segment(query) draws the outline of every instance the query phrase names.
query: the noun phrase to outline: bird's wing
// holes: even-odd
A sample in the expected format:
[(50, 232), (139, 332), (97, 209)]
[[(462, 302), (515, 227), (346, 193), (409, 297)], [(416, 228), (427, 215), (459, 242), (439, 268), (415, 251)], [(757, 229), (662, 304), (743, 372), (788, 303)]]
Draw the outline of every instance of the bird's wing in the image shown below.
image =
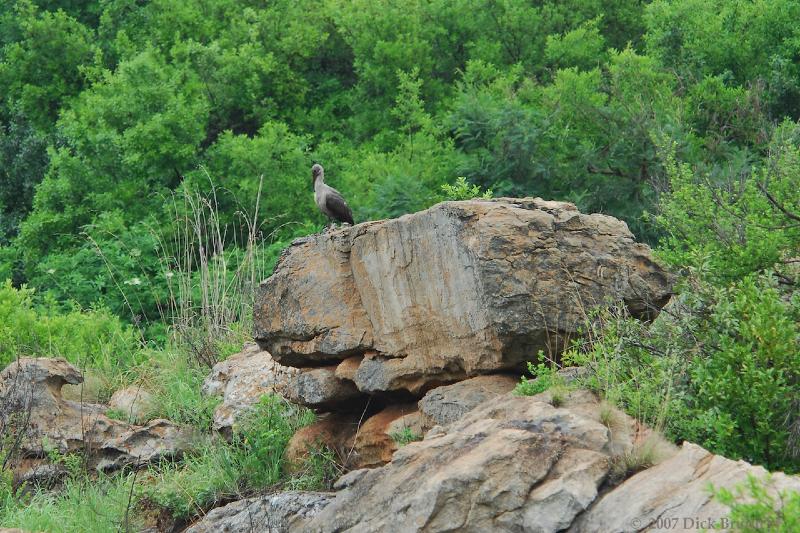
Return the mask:
[(347, 222), (352, 225), (354, 222), (351, 210), (342, 196), (338, 191), (332, 188), (329, 188), (326, 195), (325, 201), (325, 205), (332, 215), (341, 222)]

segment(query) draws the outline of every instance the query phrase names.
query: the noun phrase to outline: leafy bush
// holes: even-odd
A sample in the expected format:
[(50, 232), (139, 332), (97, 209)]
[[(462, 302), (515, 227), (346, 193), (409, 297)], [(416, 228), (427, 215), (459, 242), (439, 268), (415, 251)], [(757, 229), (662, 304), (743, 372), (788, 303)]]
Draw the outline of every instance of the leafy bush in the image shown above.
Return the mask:
[(747, 483), (732, 490), (724, 488), (716, 489), (712, 487), (712, 493), (716, 499), (731, 508), (729, 516), (720, 520), (718, 527), (741, 533), (790, 533), (800, 530), (800, 493), (793, 491), (778, 491), (771, 487), (772, 483), (770, 477), (761, 480), (749, 474)]
[(462, 176), (457, 178), (456, 182), (452, 185), (448, 184), (441, 185), (441, 189), (447, 200), (467, 200), (475, 198), (490, 199), (493, 195), (491, 188), (481, 192), (480, 187), (476, 185), (470, 185), (467, 181), (465, 177)]
[(36, 306), (33, 300), (34, 290), (25, 288), (15, 289), (8, 281), (0, 286), (0, 367), (4, 367), (18, 357), (26, 356), (63, 357), (81, 367), (87, 366), (112, 371), (135, 364), (141, 356), (139, 349), (139, 336), (131, 327), (123, 325), (119, 319), (104, 309), (84, 311), (77, 308), (64, 312), (52, 301)]
[(800, 169), (800, 126), (787, 122), (777, 129), (769, 146), (770, 156), (761, 167), (743, 170), (744, 175), (711, 173), (693, 169), (687, 163), (678, 163), (668, 149), (665, 154), (667, 172), (670, 182), (670, 191), (662, 196), (658, 221), (667, 233), (661, 243), (660, 256), (669, 263), (679, 268), (693, 267), (717, 283), (735, 281), (748, 274), (776, 270), (780, 273), (796, 259), (796, 253), (800, 246), (800, 226), (797, 219), (800, 215)]
[(797, 347), (800, 340), (800, 307), (796, 298), (787, 303), (770, 277), (750, 277), (723, 289), (698, 283), (667, 310), (652, 328), (622, 315), (606, 312), (596, 316), (585, 345), (574, 348), (568, 357), (587, 366), (592, 373), (586, 384), (602, 392), (608, 400), (624, 407), (628, 412), (654, 426), (663, 427), (668, 436), (676, 440), (691, 440), (727, 457), (740, 458), (775, 469), (797, 470), (796, 398), (800, 397), (800, 360)]
[[(527, 362), (528, 372), (534, 377), (532, 379), (522, 376), (521, 382), (517, 384), (514, 390), (514, 394), (525, 396), (532, 396), (543, 392), (555, 387), (562, 387), (566, 384), (564, 378), (558, 373), (559, 367), (555, 363), (549, 364), (542, 362), (535, 365), (531, 362)], [(544, 353), (540, 350), (538, 356), (539, 361), (544, 360)]]

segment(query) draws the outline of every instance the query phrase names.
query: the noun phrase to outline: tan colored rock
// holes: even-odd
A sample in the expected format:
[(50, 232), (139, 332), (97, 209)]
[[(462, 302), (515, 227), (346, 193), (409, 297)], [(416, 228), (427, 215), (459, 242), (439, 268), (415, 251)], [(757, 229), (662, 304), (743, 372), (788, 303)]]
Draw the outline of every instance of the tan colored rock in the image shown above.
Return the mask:
[(308, 456), (309, 450), (314, 450), (324, 446), (333, 451), (342, 462), (349, 466), (348, 459), (352, 457), (355, 437), (362, 419), (358, 413), (328, 413), (322, 415), (316, 422), (297, 431), (290, 440), (284, 454), (285, 462), (289, 470), (293, 471), (301, 467), (303, 463)]
[(671, 292), (670, 276), (654, 263), (648, 246), (635, 242), (625, 223), (603, 214), (581, 215), (572, 204), (527, 198), (444, 202), (424, 211), (390, 220), (367, 223), (294, 241), (282, 256), (272, 276), (261, 285), (254, 312), (256, 340), (283, 365), (314, 366), (364, 355), (353, 378), (358, 389), (367, 393), (404, 390), (420, 395), (435, 386), (504, 369), (516, 369), (540, 349), (559, 352), (566, 336), (575, 336), (587, 308), (610, 300), (621, 300), (635, 317), (651, 317), (667, 300)]
[[(613, 454), (633, 446), (626, 431), (613, 431), (599, 422), (601, 408), (592, 394), (581, 390), (568, 397), (561, 408), (548, 404), (548, 396), (522, 397), (507, 394), (493, 397), (438, 432), (431, 432), (421, 441), (405, 445), (395, 452), (391, 462), (380, 468), (354, 471), (338, 481), (336, 487), (340, 489), (333, 501), (312, 519), (295, 525), (291, 530), (315, 532), (342, 531), (356, 532), (423, 531), (558, 531), (568, 526), (595, 501), (600, 486), (608, 474)], [(633, 427), (633, 421), (625, 420), (622, 427)]]
[(0, 371), (0, 422), (22, 434), (19, 456), (15, 458), (15, 475), (20, 479), (41, 473), (41, 466), (47, 463), (47, 451), (52, 449), (62, 454), (77, 452), (86, 454), (90, 465), (102, 470), (109, 470), (128, 465), (138, 466), (164, 458), (180, 455), (187, 446), (192, 434), (165, 420), (154, 420), (145, 426), (139, 426), (108, 418), (105, 414), (107, 407), (103, 405), (74, 402), (61, 397), (61, 387), (66, 383), (79, 384), (82, 378), (81, 373), (64, 359), (22, 358)]
[(363, 359), (363, 356), (354, 356), (343, 360), (336, 368), (335, 373), (336, 377), (347, 380), (354, 381), (356, 373), (360, 364)]
[(387, 428), (387, 432), (395, 441), (394, 436), (399, 435), (404, 435), (408, 433), (414, 436), (416, 440), (421, 440), (425, 432), (429, 429), (424, 422), (423, 417), (419, 411), (415, 410), (396, 419), (392, 420)]
[(239, 418), (249, 410), (263, 395), (277, 393), (282, 394), (289, 380), (301, 372), (297, 369), (283, 366), (274, 361), (269, 353), (260, 349), (255, 343), (247, 343), (241, 352), (231, 356), (214, 366), (210, 374), (205, 380), (202, 387), (203, 394), (210, 396), (222, 396), (223, 400), (214, 412), (214, 429), (228, 433)]
[[(717, 488), (734, 489), (747, 481), (749, 474), (763, 480), (768, 475), (766, 470), (743, 461), (734, 461), (711, 453), (697, 445), (686, 442), (678, 454), (656, 466), (636, 474), (602, 498), (568, 530), (581, 533), (632, 532), (658, 530), (680, 531), (719, 530), (727, 528), (710, 526), (713, 522), (724, 524), (723, 519), (728, 517), (730, 510), (711, 496), (708, 490), (709, 483)], [(774, 497), (778, 491), (800, 492), (800, 477), (774, 473), (768, 490)]]
[(520, 379), (506, 375), (489, 375), (475, 377), (450, 385), (438, 387), (430, 391), (420, 400), (418, 405), (426, 426), (445, 425), (457, 421), (474, 408), (497, 396), (506, 394), (514, 389)]
[[(354, 452), (351, 462), (351, 468), (367, 468), (379, 466), (385, 464), (391, 460), (393, 453), (400, 447), (392, 434), (403, 426), (402, 424), (394, 425), (399, 419), (410, 416), (417, 412), (416, 406), (412, 405), (392, 405), (373, 415), (367, 419), (359, 429), (354, 442)], [(406, 419), (407, 424), (410, 419)]]
[(336, 366), (304, 369), (298, 374), (292, 377), (285, 386), (285, 395), (287, 399), (295, 403), (316, 409), (329, 409), (335, 406), (357, 405), (363, 407), (364, 401), (359, 402), (355, 401), (364, 396), (355, 386), (352, 381), (338, 378), (335, 374)]
[(108, 407), (125, 415), (127, 421), (135, 423), (142, 423), (147, 421), (147, 416), (152, 410), (152, 395), (140, 386), (129, 386), (115, 392), (112, 396), (109, 401)]

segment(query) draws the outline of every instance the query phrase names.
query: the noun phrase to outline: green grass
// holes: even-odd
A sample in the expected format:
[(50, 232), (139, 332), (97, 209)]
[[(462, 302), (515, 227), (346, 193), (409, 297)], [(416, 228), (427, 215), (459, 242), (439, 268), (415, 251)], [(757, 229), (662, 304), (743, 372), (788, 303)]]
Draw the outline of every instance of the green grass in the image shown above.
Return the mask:
[(17, 528), (34, 532), (73, 533), (100, 533), (122, 531), (137, 531), (141, 525), (133, 508), (134, 502), (129, 502), (131, 485), (134, 481), (134, 474), (111, 476), (101, 475), (94, 480), (84, 476), (68, 479), (57, 493), (38, 489), (28, 498), (16, 499), (7, 494), (4, 502), (2, 489), (0, 489), (0, 527)]
[(402, 430), (391, 433), (390, 436), (397, 445), (401, 447), (411, 442), (418, 441), (422, 439), (421, 435), (415, 433), (412, 429), (408, 427), (404, 427)]
[(276, 396), (265, 396), (255, 407), (251, 415), (235, 428), (231, 441), (227, 442), (220, 438), (208, 439), (195, 453), (188, 455), (180, 465), (166, 464), (150, 470), (151, 481), (143, 488), (143, 497), (178, 518), (187, 518), (198, 515), (224, 500), (242, 497), (263, 489), (288, 484), (294, 488), (319, 489), (331, 477), (329, 473), (335, 463), (330, 453), (311, 454), (309, 462), (297, 475), (291, 476), (284, 471), (283, 455), (290, 438), (300, 428), (311, 423), (316, 418), (310, 410), (297, 407)]

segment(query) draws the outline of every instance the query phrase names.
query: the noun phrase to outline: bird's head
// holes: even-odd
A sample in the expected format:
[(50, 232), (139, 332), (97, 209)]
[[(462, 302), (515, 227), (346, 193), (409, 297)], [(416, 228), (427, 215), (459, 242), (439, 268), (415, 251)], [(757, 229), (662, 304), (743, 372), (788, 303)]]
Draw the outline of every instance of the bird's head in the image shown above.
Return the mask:
[(321, 179), (324, 175), (324, 171), (323, 167), (319, 164), (314, 164), (311, 169), (312, 173), (312, 182), (316, 182), (317, 179)]

